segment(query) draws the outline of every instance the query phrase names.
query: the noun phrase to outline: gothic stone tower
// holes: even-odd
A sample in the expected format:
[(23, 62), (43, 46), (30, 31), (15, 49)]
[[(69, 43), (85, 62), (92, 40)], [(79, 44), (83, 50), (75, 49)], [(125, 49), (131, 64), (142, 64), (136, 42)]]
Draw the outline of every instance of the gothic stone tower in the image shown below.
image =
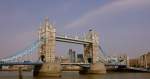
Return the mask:
[(41, 46), (39, 48), (39, 55), (41, 56), (39, 56), (42, 61), (45, 62), (54, 62), (55, 58), (55, 35), (56, 31), (55, 33), (55, 28), (50, 24), (48, 18), (46, 18), (44, 24), (40, 27), (39, 32), (39, 39), (41, 42)]
[[(93, 41), (91, 42), (93, 43), (84, 45), (84, 56), (85, 62), (87, 62), (91, 64), (91, 66), (89, 70), (87, 71), (86, 72), (86, 73), (93, 73), (91, 74), (95, 73), (97, 74), (98, 73), (106, 73), (106, 69), (104, 65), (104, 63), (100, 62), (99, 61), (98, 57), (100, 52), (99, 51), (99, 39), (98, 35), (95, 31), (91, 30), (89, 30), (88, 34), (86, 36), (86, 40)], [(83, 71), (80, 72), (85, 72), (84, 69)]]
[(39, 38), (40, 42), (39, 51), (38, 50), (39, 54), (39, 59), (43, 62), (42, 66), (38, 67), (39, 66), (35, 66), (34, 73), (38, 76), (60, 76), (61, 68), (60, 62), (55, 60), (55, 49), (56, 45), (55, 47), (56, 35), (55, 37), (56, 32), (54, 27), (50, 24), (48, 18), (46, 18), (44, 22), (40, 28), (38, 34), (39, 32)]

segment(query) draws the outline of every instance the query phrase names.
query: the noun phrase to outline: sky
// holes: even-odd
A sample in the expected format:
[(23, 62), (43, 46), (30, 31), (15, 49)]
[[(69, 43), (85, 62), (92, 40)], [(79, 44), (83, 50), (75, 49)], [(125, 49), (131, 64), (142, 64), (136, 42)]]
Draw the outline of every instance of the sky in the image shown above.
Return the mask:
[[(30, 45), (33, 41), (37, 39), (37, 32), (45, 17), (49, 17), (50, 23), (54, 24), (56, 29), (57, 34), (74, 35), (83, 36), (90, 28), (98, 32), (100, 39), (100, 44), (104, 51), (107, 56), (113, 56), (117, 55), (126, 54), (130, 57), (137, 57), (141, 55), (150, 51), (150, 0), (0, 0), (0, 58), (1, 58), (15, 54), (15, 52), (19, 51)], [(56, 51), (58, 55), (63, 55), (69, 50), (68, 46), (73, 49), (77, 51), (78, 53), (82, 53), (82, 46), (80, 45), (69, 44), (57, 42), (57, 51)]]

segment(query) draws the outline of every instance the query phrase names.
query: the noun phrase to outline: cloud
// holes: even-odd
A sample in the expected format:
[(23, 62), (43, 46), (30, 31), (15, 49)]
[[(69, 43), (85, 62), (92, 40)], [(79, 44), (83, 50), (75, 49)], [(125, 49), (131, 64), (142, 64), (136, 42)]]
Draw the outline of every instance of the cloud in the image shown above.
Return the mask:
[(105, 17), (101, 19), (104, 19), (104, 21), (106, 16), (106, 19), (109, 15), (111, 17), (115, 15), (113, 14), (118, 14), (127, 11), (137, 9), (149, 8), (150, 6), (150, 0), (118, 0), (116, 1), (115, 1), (111, 3), (107, 4), (103, 6), (101, 6), (97, 8), (96, 9), (89, 12), (85, 14), (79, 18), (70, 23), (66, 25), (66, 28), (68, 28), (82, 27), (86, 26), (88, 23), (94, 20), (95, 22), (95, 19), (103, 17)]
[(65, 27), (70, 30), (71, 29), (79, 29), (76, 31), (82, 31), (87, 28), (91, 28), (91, 25), (94, 25), (96, 29), (97, 32), (99, 32), (101, 44), (104, 49), (105, 47), (104, 52), (105, 50), (107, 54), (118, 54), (122, 52), (123, 53), (128, 53), (129, 56), (133, 57), (136, 55), (140, 55), (141, 52), (145, 50), (145, 51), (149, 50), (150, 45), (148, 41), (150, 38), (149, 33), (150, 33), (148, 29), (150, 29), (150, 6), (150, 0), (118, 0), (113, 2), (112, 2), (103, 6), (100, 6), (94, 10), (92, 10), (86, 13), (82, 16), (68, 24)]

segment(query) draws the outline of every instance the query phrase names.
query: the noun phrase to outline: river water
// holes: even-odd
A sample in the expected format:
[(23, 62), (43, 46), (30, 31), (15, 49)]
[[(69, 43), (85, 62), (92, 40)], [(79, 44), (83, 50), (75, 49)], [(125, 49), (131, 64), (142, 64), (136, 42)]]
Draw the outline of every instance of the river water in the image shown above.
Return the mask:
[[(150, 79), (150, 73), (128, 73), (120, 72), (122, 73), (117, 72), (113, 72), (105, 74), (98, 75), (98, 74), (96, 75), (92, 74), (92, 75), (90, 74), (82, 75), (77, 72), (73, 71), (75, 72), (62, 72), (62, 76), (58, 78), (59, 77), (55, 78), (57, 77), (34, 77), (32, 76), (32, 72), (23, 72), (23, 79)], [(16, 72), (8, 72), (4, 71), (3, 73), (1, 70), (0, 75), (0, 79), (19, 79), (18, 77), (18, 73)]]

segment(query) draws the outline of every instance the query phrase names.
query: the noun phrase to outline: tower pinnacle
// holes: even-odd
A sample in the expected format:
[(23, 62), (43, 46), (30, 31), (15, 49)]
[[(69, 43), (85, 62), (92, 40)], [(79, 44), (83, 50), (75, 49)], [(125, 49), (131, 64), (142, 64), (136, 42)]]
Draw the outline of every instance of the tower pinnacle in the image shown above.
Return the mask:
[(48, 27), (52, 28), (52, 24), (49, 23), (49, 18), (47, 17), (45, 17), (44, 23), (45, 27)]
[(46, 21), (44, 23), (46, 27), (49, 26), (49, 18), (47, 17), (46, 16), (44, 21)]

